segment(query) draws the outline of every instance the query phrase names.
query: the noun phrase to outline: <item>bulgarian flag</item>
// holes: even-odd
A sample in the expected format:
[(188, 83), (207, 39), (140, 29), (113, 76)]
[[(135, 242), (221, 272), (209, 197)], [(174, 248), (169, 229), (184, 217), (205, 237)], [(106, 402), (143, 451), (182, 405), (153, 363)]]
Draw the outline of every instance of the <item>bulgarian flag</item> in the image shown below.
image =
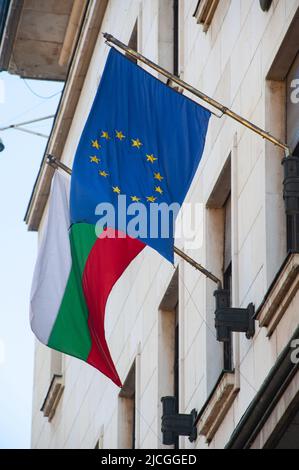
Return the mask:
[(105, 313), (107, 300), (115, 283), (121, 281), (121, 277), (126, 268), (147, 245), (156, 251), (173, 264), (173, 237), (176, 214), (169, 211), (168, 231), (165, 235), (165, 218), (153, 218), (152, 213), (159, 207), (180, 207), (184, 200), (202, 156), (210, 115), (209, 111), (168, 87), (115, 50), (111, 49), (99, 87), (79, 142), (73, 165), (70, 192), (67, 180), (56, 171), (50, 196), (48, 218), (40, 248), (33, 282), (31, 298), (31, 326), (39, 340), (50, 347), (83, 360), (94, 366), (120, 387), (121, 382), (110, 354), (105, 337)]
[[(106, 302), (112, 287), (123, 271), (142, 249), (145, 245), (123, 237), (115, 250), (111, 245), (113, 239), (106, 236), (97, 238), (93, 225), (83, 224), (75, 224), (70, 229), (69, 204), (69, 180), (57, 171), (53, 178), (49, 201), (48, 217), (44, 229), (37, 260), (32, 284), (30, 308), (31, 328), (40, 341), (51, 348), (81, 359), (95, 367), (111, 379), (117, 386), (122, 385), (111, 357), (104, 334), (104, 315)], [(110, 262), (113, 254), (113, 263)]]

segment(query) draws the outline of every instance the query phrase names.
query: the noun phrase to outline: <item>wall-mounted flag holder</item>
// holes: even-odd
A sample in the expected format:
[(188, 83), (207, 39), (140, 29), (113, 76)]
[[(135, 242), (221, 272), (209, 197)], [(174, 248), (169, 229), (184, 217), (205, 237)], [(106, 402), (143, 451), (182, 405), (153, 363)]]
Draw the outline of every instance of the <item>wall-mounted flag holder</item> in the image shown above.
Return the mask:
[(215, 326), (217, 334), (217, 340), (220, 342), (229, 342), (231, 337), (231, 332), (245, 332), (247, 339), (253, 338), (255, 331), (255, 324), (254, 317), (255, 309), (253, 303), (249, 304), (247, 308), (236, 308), (230, 307), (230, 294), (228, 290), (220, 289), (213, 292), (216, 299), (215, 322)]
[(197, 431), (196, 424), (197, 412), (194, 408), (190, 414), (181, 414), (176, 412), (176, 404), (177, 400), (176, 397), (170, 396), (166, 396), (161, 398), (162, 405), (163, 409), (161, 430), (163, 437), (163, 445), (174, 445), (178, 436), (188, 436), (190, 442), (194, 442), (197, 437)]

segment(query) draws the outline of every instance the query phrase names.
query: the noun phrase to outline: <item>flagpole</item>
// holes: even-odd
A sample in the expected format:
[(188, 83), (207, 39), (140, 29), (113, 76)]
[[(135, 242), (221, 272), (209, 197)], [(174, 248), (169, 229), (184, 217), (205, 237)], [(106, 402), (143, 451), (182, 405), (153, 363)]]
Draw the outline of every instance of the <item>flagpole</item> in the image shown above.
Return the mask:
[[(177, 255), (183, 259), (189, 264), (206, 276), (208, 278), (217, 284), (219, 289), (223, 288), (222, 287), (222, 281), (204, 267), (178, 248), (174, 246), (174, 251)], [(72, 174), (72, 169), (67, 166), (59, 160), (52, 155), (48, 154), (47, 157), (47, 164), (56, 170), (58, 167), (70, 175)]]
[(131, 56), (155, 70), (183, 88), (187, 90), (205, 102), (222, 112), (222, 114), (226, 115), (233, 119), (254, 132), (275, 145), (283, 149), (287, 158), (290, 154), (290, 149), (288, 145), (282, 142), (269, 133), (248, 120), (239, 115), (220, 103), (171, 73), (136, 51), (132, 49), (108, 33), (103, 33), (104, 38), (110, 47), (113, 44), (121, 49)]
[(203, 274), (208, 278), (218, 285), (218, 289), (222, 290), (222, 283), (220, 279), (218, 278), (213, 274), (196, 261), (181, 250), (175, 246), (174, 247), (174, 252), (185, 261)]
[(53, 156), (49, 154), (47, 156), (47, 162), (51, 167), (55, 169), (59, 168), (61, 169), (70, 175), (72, 174), (72, 172), (71, 168), (70, 168), (64, 164), (59, 160)]

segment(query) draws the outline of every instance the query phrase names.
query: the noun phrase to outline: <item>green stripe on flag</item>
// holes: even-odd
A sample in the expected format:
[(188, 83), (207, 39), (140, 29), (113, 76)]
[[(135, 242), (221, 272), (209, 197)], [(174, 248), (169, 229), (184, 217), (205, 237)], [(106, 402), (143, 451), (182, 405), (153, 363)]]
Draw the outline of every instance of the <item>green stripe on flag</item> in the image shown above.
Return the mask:
[(88, 312), (82, 287), (82, 276), (87, 259), (92, 248), (97, 239), (95, 232), (95, 226), (89, 224), (81, 223), (72, 225), (70, 233), (70, 239), (72, 259), (72, 266), (65, 291), (58, 314), (48, 341), (48, 346), (52, 348), (71, 355), (86, 361), (91, 348), (91, 339), (88, 324)]

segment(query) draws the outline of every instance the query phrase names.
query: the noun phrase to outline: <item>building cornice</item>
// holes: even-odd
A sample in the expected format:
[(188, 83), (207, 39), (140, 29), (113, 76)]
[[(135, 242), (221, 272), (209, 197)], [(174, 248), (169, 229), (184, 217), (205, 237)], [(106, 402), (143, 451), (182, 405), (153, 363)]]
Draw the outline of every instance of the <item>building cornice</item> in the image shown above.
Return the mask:
[(208, 400), (199, 414), (198, 421), (198, 433), (205, 436), (208, 443), (212, 440), (217, 431), (224, 419), (240, 389), (238, 377), (235, 372), (223, 372), (220, 379)]
[(56, 410), (63, 392), (64, 388), (64, 379), (62, 375), (58, 374), (54, 374), (52, 379), (44, 401), (42, 405), (41, 410), (43, 413), (44, 417), (47, 417), (49, 422), (51, 422)]
[(298, 291), (299, 285), (299, 254), (290, 254), (286, 260), (269, 290), (264, 300), (257, 313), (256, 318), (259, 322), (259, 327), (267, 327), (267, 336), (270, 337), (273, 333), (288, 307)]
[(70, 67), (65, 85), (50, 135), (41, 164), (40, 168), (24, 219), (30, 231), (37, 231), (47, 202), (54, 170), (46, 162), (48, 153), (53, 155), (60, 161), (64, 147), (72, 122), (90, 62), (103, 20), (108, 2), (108, 0), (90, 0), (88, 5)]
[(292, 361), (291, 358), (293, 351), (292, 345), (294, 340), (298, 340), (299, 336), (299, 328), (297, 328), (291, 339), (278, 358), (276, 362), (238, 424), (230, 438), (226, 446), (227, 449), (249, 449), (262, 429), (277, 404), (299, 369), (299, 363)]

